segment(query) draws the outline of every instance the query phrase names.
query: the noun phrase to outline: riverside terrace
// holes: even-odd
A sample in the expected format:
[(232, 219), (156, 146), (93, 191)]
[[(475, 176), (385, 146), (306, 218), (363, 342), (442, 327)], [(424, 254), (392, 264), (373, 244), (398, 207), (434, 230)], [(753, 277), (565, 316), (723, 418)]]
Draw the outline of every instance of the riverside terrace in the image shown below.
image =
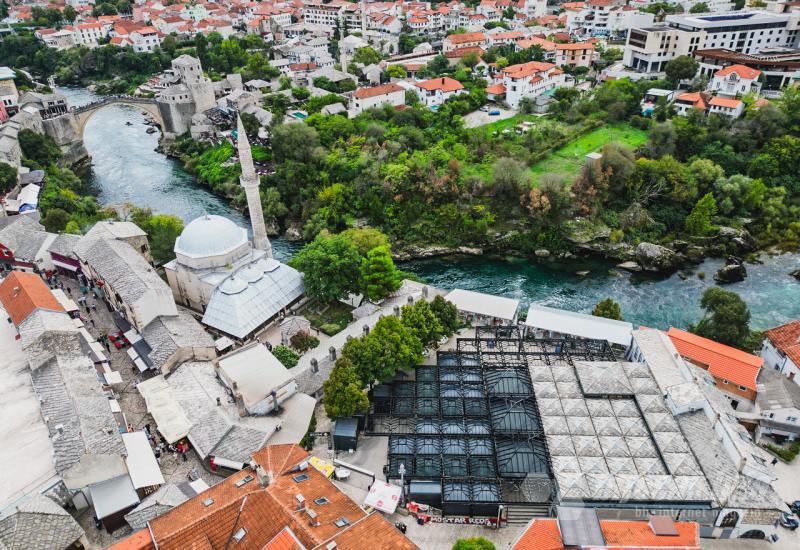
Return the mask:
[(410, 375), (373, 388), (367, 434), (389, 436), (387, 479), (399, 479), (402, 464), (410, 498), (440, 508), (444, 516), (496, 516), (501, 503), (511, 516), (550, 514), (555, 503), (588, 505), (622, 514), (634, 514), (634, 510), (668, 508), (713, 529), (721, 505), (695, 455), (698, 451), (688, 442), (646, 362), (622, 362), (606, 341), (579, 339), (537, 339), (523, 335), (518, 327), (479, 327), (474, 338), (458, 338), (456, 351), (438, 353), (436, 365), (419, 367)]

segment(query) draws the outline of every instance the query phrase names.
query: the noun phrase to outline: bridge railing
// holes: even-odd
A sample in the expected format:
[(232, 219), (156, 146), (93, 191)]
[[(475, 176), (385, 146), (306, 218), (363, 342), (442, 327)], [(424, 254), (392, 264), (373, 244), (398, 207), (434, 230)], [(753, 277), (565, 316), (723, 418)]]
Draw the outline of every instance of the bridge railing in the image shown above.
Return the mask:
[(136, 96), (119, 94), (115, 95), (105, 96), (101, 99), (71, 109), (74, 113), (78, 114), (98, 108), (113, 103), (130, 103), (146, 105), (156, 105), (156, 100), (152, 98), (144, 98)]

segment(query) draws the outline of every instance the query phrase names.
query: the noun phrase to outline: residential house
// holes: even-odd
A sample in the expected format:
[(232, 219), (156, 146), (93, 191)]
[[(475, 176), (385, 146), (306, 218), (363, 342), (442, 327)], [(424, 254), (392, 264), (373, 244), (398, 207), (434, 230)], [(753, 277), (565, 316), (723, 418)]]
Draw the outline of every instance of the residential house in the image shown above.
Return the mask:
[(594, 53), (595, 47), (593, 43), (587, 42), (581, 42), (579, 43), (556, 44), (555, 51), (555, 56), (554, 60), (555, 64), (561, 67), (569, 66), (576, 67), (590, 67), (594, 59)]
[(715, 93), (720, 96), (732, 98), (750, 93), (758, 94), (761, 86), (759, 79), (761, 71), (739, 64), (729, 66), (716, 72), (709, 83), (708, 90)]
[[(487, 88), (487, 93), (496, 94), (504, 90), (506, 103), (513, 108), (518, 108), (522, 98), (536, 98), (544, 93), (567, 84), (567, 75), (553, 63), (532, 61), (527, 63), (508, 66), (503, 69), (496, 85)], [(494, 86), (503, 85), (502, 90)]]
[(84, 23), (75, 26), (74, 35), (75, 44), (86, 46), (92, 48), (99, 45), (99, 41), (107, 37), (109, 33), (108, 29), (103, 25), (99, 23)]
[(680, 94), (674, 100), (673, 107), (677, 115), (686, 117), (691, 110), (696, 109), (704, 113), (708, 108), (708, 101), (701, 93), (695, 92), (688, 92)]
[(145, 52), (149, 53), (154, 51), (160, 44), (160, 39), (158, 31), (152, 27), (144, 27), (133, 31), (129, 35), (134, 51), (139, 52)]
[(729, 117), (733, 119), (737, 119), (743, 114), (745, 105), (741, 100), (720, 97), (716, 96), (709, 101), (709, 114), (716, 114)]
[(396, 107), (405, 104), (405, 89), (394, 83), (390, 83), (384, 85), (358, 89), (352, 94), (350, 106), (351, 110), (357, 114), (365, 110), (385, 104), (389, 104)]
[(765, 368), (776, 370), (796, 383), (800, 383), (800, 337), (800, 320), (796, 320), (789, 323), (767, 330), (760, 354), (764, 361)]
[(452, 97), (459, 95), (468, 93), (462, 84), (457, 80), (447, 77), (441, 77), (433, 79), (427, 80), (415, 83), (415, 90), (421, 102), (428, 107), (435, 107), (440, 105)]
[(486, 35), (482, 32), (474, 32), (470, 33), (466, 33), (449, 35), (444, 39), (442, 47), (443, 53), (459, 48), (470, 47), (480, 47), (485, 48), (487, 45), (487, 40)]
[(756, 401), (759, 416), (756, 425), (756, 441), (768, 435), (782, 441), (795, 441), (800, 433), (800, 386), (776, 370), (766, 368), (761, 370), (758, 380), (758, 395)]
[(675, 347), (684, 359), (695, 365), (708, 371), (713, 377), (717, 388), (723, 392), (730, 402), (732, 409), (746, 411), (751, 411), (756, 401), (758, 375), (764, 362), (762, 358), (700, 336), (672, 327), (667, 333)]
[(8, 67), (0, 67), (0, 102), (8, 116), (15, 114), (19, 108), (18, 104), (19, 94), (15, 84), (15, 79), (16, 75), (13, 70)]

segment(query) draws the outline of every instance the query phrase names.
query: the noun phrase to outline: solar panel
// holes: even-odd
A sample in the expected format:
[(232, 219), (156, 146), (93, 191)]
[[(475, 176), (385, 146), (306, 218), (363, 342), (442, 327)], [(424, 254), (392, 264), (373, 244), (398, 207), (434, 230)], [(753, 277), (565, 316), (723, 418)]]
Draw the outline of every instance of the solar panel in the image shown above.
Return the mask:
[(557, 516), (564, 547), (582, 547), (605, 546), (605, 541), (595, 509), (589, 508), (557, 507)]

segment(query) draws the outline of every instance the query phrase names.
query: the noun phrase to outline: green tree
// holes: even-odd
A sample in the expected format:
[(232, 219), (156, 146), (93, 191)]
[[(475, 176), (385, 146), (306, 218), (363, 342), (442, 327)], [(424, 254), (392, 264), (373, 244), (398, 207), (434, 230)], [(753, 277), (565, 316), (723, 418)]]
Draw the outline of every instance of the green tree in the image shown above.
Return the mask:
[(401, 281), (401, 274), (394, 264), (390, 250), (383, 245), (370, 250), (362, 261), (361, 274), (363, 293), (371, 301), (378, 302), (400, 287)]
[(17, 168), (11, 165), (0, 161), (0, 194), (5, 194), (15, 187), (17, 183)]
[(291, 266), (304, 273), (304, 282), (306, 294), (311, 297), (327, 303), (346, 297), (351, 293), (359, 292), (361, 258), (355, 246), (347, 239), (339, 235), (331, 235), (319, 234), (312, 242), (304, 246), (290, 262)]
[(706, 13), (710, 12), (708, 5), (704, 2), (700, 2), (695, 4), (689, 9), (689, 13), (693, 14)]
[(327, 380), (323, 384), (323, 403), (327, 416), (332, 419), (350, 416), (366, 411), (369, 406), (369, 401), (357, 372), (351, 361), (345, 357), (341, 357), (337, 361)]
[(667, 78), (675, 84), (683, 80), (694, 78), (697, 73), (699, 67), (699, 63), (694, 57), (687, 55), (683, 55), (674, 58), (667, 63), (664, 69)]
[(50, 136), (34, 132), (28, 129), (24, 129), (19, 132), (18, 137), (19, 144), (24, 158), (31, 162), (34, 168), (44, 168), (51, 164), (56, 162), (61, 159), (62, 155), (60, 148)]
[(717, 285), (706, 290), (702, 296), (700, 304), (704, 311), (704, 316), (696, 325), (690, 325), (689, 330), (694, 333), (717, 342), (742, 349), (747, 349), (752, 346), (752, 334), (749, 327), (750, 315), (748, 307), (738, 294), (724, 290)]
[(707, 235), (713, 230), (712, 219), (717, 211), (717, 206), (716, 201), (711, 193), (707, 193), (699, 199), (689, 215), (687, 217), (685, 221), (685, 229), (690, 235), (697, 236), (703, 236)]
[(451, 549), (453, 550), (496, 550), (495, 544), (483, 537), (470, 537), (472, 538), (458, 539)]
[(275, 223), (286, 215), (288, 211), (287, 207), (281, 199), (281, 195), (278, 189), (274, 187), (268, 187), (262, 190), (261, 195), (261, 201), (265, 219), (271, 222)]
[(530, 173), (526, 165), (517, 159), (509, 157), (505, 157), (497, 160), (492, 167), (492, 189), (495, 196), (510, 199), (517, 199), (524, 190), (525, 192), (530, 185)]
[(403, 306), (401, 316), (401, 322), (421, 341), (424, 346), (429, 346), (435, 344), (445, 333), (445, 329), (440, 322), (430, 303), (425, 300), (420, 300), (412, 304)]
[(173, 215), (163, 214), (155, 214), (149, 220), (146, 226), (142, 228), (147, 232), (150, 243), (151, 251), (154, 261), (158, 264), (166, 263), (175, 257), (174, 251), (175, 241), (180, 235), (184, 228), (183, 221), (179, 218)]
[(272, 142), (273, 153), (276, 161), (280, 163), (288, 160), (292, 160), (301, 163), (308, 163), (314, 161), (316, 149), (319, 147), (319, 138), (316, 130), (313, 128), (304, 124), (289, 124), (279, 126), (273, 129), (271, 138)]
[(299, 358), (298, 354), (288, 346), (278, 345), (273, 348), (272, 352), (273, 356), (283, 364), (285, 368), (289, 369), (297, 365)]
[(373, 385), (375, 381), (381, 381), (389, 379), (399, 371), (411, 369), (422, 360), (423, 346), (419, 339), (394, 316), (387, 316), (379, 320), (368, 335), (348, 341), (342, 349), (342, 357), (351, 361), (362, 383), (362, 387)]
[(407, 73), (402, 65), (392, 65), (387, 68), (386, 73), (391, 78), (406, 78)]
[(356, 50), (353, 56), (353, 62), (365, 65), (377, 64), (381, 61), (381, 57), (379, 53), (371, 47), (366, 46)]
[(377, 247), (383, 247), (390, 248), (389, 238), (378, 229), (367, 227), (361, 228), (350, 228), (342, 232), (341, 235), (351, 241), (355, 246), (360, 254), (365, 257), (369, 251)]
[(70, 23), (74, 21), (77, 16), (77, 12), (73, 6), (68, 5), (64, 7), (63, 13), (62, 11), (64, 20)]
[(70, 217), (69, 213), (60, 208), (53, 208), (48, 210), (46, 214), (41, 221), (47, 231), (55, 233), (63, 231), (69, 221)]
[(431, 308), (438, 320), (443, 330), (444, 335), (449, 336), (453, 334), (459, 327), (458, 311), (455, 305), (451, 302), (445, 299), (441, 295), (437, 295), (431, 302)]
[(593, 317), (594, 316), (623, 321), (620, 305), (611, 298), (607, 298), (597, 303), (592, 312)]

